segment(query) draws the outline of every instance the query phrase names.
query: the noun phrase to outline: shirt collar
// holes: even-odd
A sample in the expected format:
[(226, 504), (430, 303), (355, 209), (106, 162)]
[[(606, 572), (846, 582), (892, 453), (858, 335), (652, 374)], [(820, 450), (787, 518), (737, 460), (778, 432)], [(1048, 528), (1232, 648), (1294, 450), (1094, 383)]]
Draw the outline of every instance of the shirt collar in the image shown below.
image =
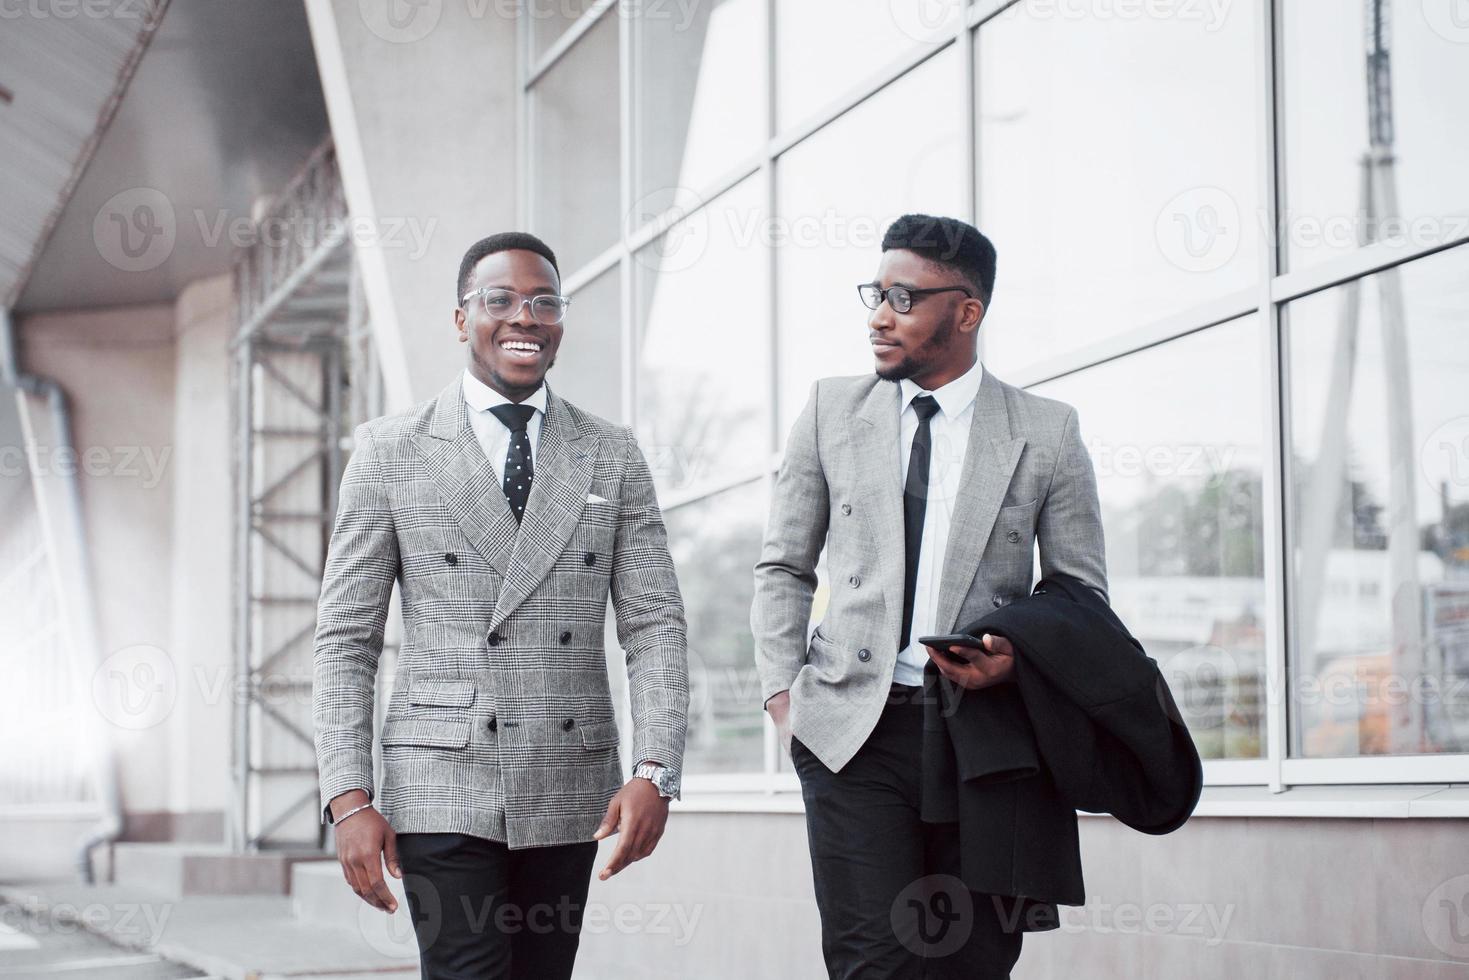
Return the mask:
[(935, 398), (946, 418), (953, 420), (966, 411), (975, 399), (984, 374), (981, 360), (977, 359), (973, 366), (962, 375), (933, 391), (927, 392), (910, 379), (905, 378), (900, 381), (900, 414), (908, 408), (914, 398), (921, 394), (930, 394)]
[[(498, 405), (511, 403), (510, 399), (473, 376), (470, 370), (466, 367), (463, 373), (462, 391), (466, 402), (472, 411), (483, 412)], [(531, 405), (544, 415), (546, 408), (546, 397), (547, 387), (543, 381), (533, 394), (518, 404)]]

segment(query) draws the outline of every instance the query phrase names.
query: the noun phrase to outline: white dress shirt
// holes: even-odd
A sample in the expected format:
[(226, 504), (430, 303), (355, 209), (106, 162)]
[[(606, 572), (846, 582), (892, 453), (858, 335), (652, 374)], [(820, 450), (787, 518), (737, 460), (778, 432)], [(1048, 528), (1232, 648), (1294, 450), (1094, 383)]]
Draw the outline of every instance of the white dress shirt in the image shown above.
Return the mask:
[[(479, 381), (466, 366), (464, 371), (462, 388), (472, 428), (496, 474), (497, 482), (503, 487), (503, 471), (512, 433), (489, 409), (495, 406), (514, 403), (501, 393)], [(527, 424), (527, 434), (531, 448), (531, 461), (534, 469), (538, 452), (538, 440), (546, 406), (546, 388), (544, 381), (530, 397), (518, 404), (533, 406), (536, 410)]]
[(900, 486), (906, 486), (909, 457), (920, 420), (910, 403), (919, 395), (930, 394), (940, 407), (930, 420), (931, 450), (929, 487), (914, 594), (910, 645), (898, 653), (893, 681), (914, 686), (922, 684), (922, 671), (929, 658), (918, 637), (949, 631), (935, 628), (940, 585), (950, 527), (968, 446), (975, 399), (984, 373), (978, 359), (966, 373), (929, 393), (907, 378), (900, 382)]

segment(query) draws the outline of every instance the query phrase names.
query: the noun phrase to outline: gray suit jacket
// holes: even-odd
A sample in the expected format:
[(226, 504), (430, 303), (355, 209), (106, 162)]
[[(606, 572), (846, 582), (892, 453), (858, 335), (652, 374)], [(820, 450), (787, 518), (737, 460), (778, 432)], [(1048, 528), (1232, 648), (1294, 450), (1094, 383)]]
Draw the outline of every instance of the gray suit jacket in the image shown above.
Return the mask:
[[(775, 487), (761, 555), (755, 569), (755, 595), (751, 616), (763, 700), (789, 689), (791, 730), (830, 770), (839, 771), (864, 743), (880, 716), (896, 663), (903, 602), (904, 543), (899, 440), (900, 385), (869, 375), (818, 380), (791, 432)], [(977, 395), (940, 583), (938, 623), (944, 633), (1030, 591), (1037, 541), (1042, 575), (1070, 573), (1107, 599), (1103, 533), (1093, 466), (1080, 437), (1076, 411), (1070, 405), (1014, 387), (985, 370)], [(825, 616), (807, 639), (818, 561), (824, 545), (831, 591)]]
[[(518, 525), (469, 421), (459, 377), (434, 399), (357, 427), (355, 449), (344, 474), (320, 598), (315, 643), (313, 710), (322, 802), (353, 788), (365, 789), (398, 832), (461, 832), (507, 842), (513, 848), (589, 840), (624, 779), (604, 649), (606, 610), (610, 592), (629, 676), (634, 762), (645, 759), (680, 768), (685, 740), (688, 689), (684, 611), (650, 472), (631, 430), (582, 411), (550, 391), (535, 456), (536, 471), (523, 522)], [(373, 793), (374, 683), (394, 579), (401, 583), (404, 640), (381, 734), (383, 782)]]

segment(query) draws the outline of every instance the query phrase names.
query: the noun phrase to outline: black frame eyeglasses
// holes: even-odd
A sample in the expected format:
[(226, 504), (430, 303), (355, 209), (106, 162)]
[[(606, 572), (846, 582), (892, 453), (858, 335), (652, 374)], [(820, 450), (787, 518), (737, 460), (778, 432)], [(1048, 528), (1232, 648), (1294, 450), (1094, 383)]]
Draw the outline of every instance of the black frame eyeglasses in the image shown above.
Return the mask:
[(938, 287), (918, 288), (896, 285), (884, 289), (876, 282), (858, 284), (857, 289), (862, 302), (869, 310), (877, 310), (885, 299), (896, 313), (906, 313), (911, 310), (914, 299), (921, 296), (951, 291), (962, 291), (967, 298), (975, 298), (968, 286), (957, 285)]
[(551, 293), (542, 293), (527, 297), (515, 291), (503, 288), (482, 287), (465, 295), (462, 300), (466, 305), (479, 296), (481, 307), (489, 317), (502, 320), (514, 319), (528, 304), (533, 320), (544, 325), (554, 325), (562, 322), (571, 298)]

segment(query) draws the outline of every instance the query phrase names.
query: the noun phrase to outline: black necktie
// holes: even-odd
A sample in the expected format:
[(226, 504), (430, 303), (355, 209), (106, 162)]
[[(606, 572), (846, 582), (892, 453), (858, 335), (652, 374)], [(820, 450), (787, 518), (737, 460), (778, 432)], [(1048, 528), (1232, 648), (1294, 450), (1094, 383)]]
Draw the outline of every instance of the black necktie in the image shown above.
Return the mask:
[(930, 420), (940, 407), (932, 396), (925, 394), (912, 399), (912, 405), (920, 421), (912, 442), (903, 497), (904, 518), (905, 568), (903, 610), (901, 636), (899, 650), (906, 649), (910, 642), (916, 581), (920, 555), (929, 483), (931, 448)]
[(504, 466), (502, 485), (505, 495), (518, 522), (522, 519), (529, 495), (533, 477), (533, 468), (530, 442), (527, 427), (536, 410), (534, 406), (515, 404), (500, 404), (489, 409), (510, 430), (511, 436)]

